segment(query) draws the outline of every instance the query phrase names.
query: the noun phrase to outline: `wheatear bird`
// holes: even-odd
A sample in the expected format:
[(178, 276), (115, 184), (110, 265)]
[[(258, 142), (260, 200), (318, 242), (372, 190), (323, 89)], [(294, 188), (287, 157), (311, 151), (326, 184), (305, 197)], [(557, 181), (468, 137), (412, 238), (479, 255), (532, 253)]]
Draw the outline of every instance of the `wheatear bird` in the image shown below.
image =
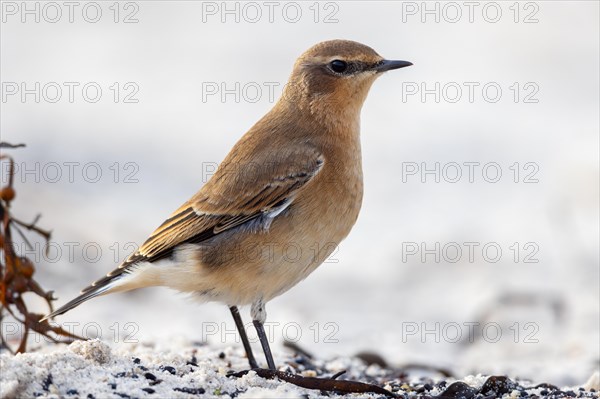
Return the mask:
[(205, 301), (219, 301), (228, 305), (240, 334), (251, 368), (257, 367), (237, 306), (251, 304), (251, 313), (269, 368), (276, 369), (263, 326), (266, 318), (265, 303), (302, 281), (323, 262), (349, 233), (359, 214), (363, 192), (360, 137), (360, 111), (372, 84), (383, 72), (413, 65), (409, 62), (385, 60), (369, 47), (353, 41), (333, 40), (316, 44), (298, 58), (282, 96), (275, 106), (240, 139), (208, 182), (154, 231), (141, 247), (115, 270), (82, 291), (82, 294), (45, 318), (59, 315), (96, 296), (150, 286), (163, 286), (194, 294)]

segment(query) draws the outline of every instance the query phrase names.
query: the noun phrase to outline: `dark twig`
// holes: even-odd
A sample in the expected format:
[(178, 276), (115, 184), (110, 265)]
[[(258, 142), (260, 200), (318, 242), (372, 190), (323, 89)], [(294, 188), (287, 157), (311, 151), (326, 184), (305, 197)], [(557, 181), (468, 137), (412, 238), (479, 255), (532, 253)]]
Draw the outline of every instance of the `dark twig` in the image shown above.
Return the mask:
[(340, 373), (335, 374), (332, 378), (326, 378), (306, 377), (296, 374), (274, 370), (258, 368), (259, 369), (247, 370), (230, 374), (230, 376), (239, 377), (245, 375), (250, 371), (254, 371), (259, 376), (266, 379), (272, 379), (277, 378), (281, 380), (303, 388), (325, 391), (347, 393), (375, 393), (384, 395), (387, 397), (397, 397), (395, 394), (380, 387), (375, 385), (355, 381), (341, 380), (336, 380)]
[(343, 371), (340, 371), (331, 376), (331, 379), (334, 380), (341, 376), (342, 375), (346, 373), (346, 370), (341, 370)]
[(21, 143), (19, 144), (12, 144), (5, 142), (0, 142), (0, 148), (14, 148), (25, 147), (25, 144)]
[(42, 216), (38, 214), (35, 218), (34, 221), (28, 224), (19, 220), (19, 219), (13, 217), (11, 221), (16, 224), (25, 228), (28, 230), (30, 230), (34, 231), (45, 238), (47, 240), (49, 240), (51, 236), (51, 231), (41, 229), (36, 225), (39, 220)]

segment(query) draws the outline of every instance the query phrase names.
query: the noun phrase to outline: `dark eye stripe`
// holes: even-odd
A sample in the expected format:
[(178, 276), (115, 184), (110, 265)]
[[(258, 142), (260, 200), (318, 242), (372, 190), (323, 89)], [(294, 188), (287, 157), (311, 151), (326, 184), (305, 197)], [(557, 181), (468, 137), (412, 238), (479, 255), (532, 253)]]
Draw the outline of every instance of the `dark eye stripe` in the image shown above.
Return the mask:
[(346, 70), (340, 73), (335, 72), (330, 69), (329, 63), (325, 65), (326, 69), (331, 73), (338, 75), (350, 75), (361, 72), (370, 70), (376, 67), (382, 63), (380, 62), (373, 63), (369, 63), (362, 61), (344, 61), (348, 64)]

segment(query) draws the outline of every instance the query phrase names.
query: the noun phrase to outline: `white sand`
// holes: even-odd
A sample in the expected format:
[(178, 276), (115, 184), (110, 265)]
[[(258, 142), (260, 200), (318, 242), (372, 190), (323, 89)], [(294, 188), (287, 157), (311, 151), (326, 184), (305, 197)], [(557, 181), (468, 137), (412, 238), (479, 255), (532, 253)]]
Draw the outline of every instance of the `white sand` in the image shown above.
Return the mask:
[[(132, 398), (137, 397), (172, 398), (211, 397), (264, 398), (298, 398), (302, 397), (325, 398), (319, 391), (307, 390), (285, 382), (260, 378), (253, 372), (239, 378), (226, 377), (229, 370), (241, 371), (248, 367), (241, 347), (219, 348), (207, 345), (196, 346), (185, 342), (170, 342), (166, 348), (156, 344), (108, 344), (99, 340), (78, 341), (70, 345), (45, 345), (33, 352), (14, 356), (6, 353), (0, 355), (0, 397), (5, 398), (37, 397), (42, 398), (74, 397), (85, 398)], [(319, 376), (327, 376), (344, 369), (349, 371), (343, 378), (356, 379), (375, 378), (387, 389), (395, 389), (412, 397), (418, 396), (413, 390), (422, 381), (415, 377), (406, 385), (386, 379), (386, 371), (376, 366), (367, 366), (358, 359), (337, 358), (326, 361), (314, 360)], [(304, 368), (293, 362), (298, 359), (292, 352), (275, 354), (282, 371), (294, 364), (296, 373)], [(462, 381), (478, 389), (487, 380), (486, 375), (466, 376)], [(583, 387), (587, 390), (600, 388), (597, 374)], [(435, 387), (426, 394), (439, 395), (443, 389)], [(527, 393), (544, 396), (543, 389), (536, 389)], [(375, 394), (352, 395), (352, 397), (382, 397)], [(316, 371), (304, 370), (304, 376), (314, 376)], [(511, 392), (503, 397), (513, 397), (520, 392)], [(534, 386), (529, 382), (519, 382), (524, 386)], [(598, 397), (588, 391), (585, 397)], [(563, 388), (565, 390), (581, 391), (577, 388)]]

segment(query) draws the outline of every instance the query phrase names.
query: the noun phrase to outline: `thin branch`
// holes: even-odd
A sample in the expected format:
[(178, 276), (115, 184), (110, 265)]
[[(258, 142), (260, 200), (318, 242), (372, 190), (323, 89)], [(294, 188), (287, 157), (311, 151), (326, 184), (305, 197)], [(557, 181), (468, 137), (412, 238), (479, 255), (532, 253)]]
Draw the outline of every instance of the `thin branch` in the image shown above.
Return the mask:
[(250, 371), (254, 371), (259, 376), (266, 379), (272, 379), (277, 378), (281, 380), (303, 388), (310, 389), (333, 392), (350, 393), (375, 393), (394, 398), (398, 396), (393, 393), (386, 390), (379, 386), (356, 381), (342, 380), (335, 379), (339, 374), (334, 375), (334, 378), (326, 378), (306, 377), (296, 374), (274, 370), (265, 369), (257, 368), (259, 369), (247, 370), (231, 374), (229, 376), (238, 377), (245, 375)]

